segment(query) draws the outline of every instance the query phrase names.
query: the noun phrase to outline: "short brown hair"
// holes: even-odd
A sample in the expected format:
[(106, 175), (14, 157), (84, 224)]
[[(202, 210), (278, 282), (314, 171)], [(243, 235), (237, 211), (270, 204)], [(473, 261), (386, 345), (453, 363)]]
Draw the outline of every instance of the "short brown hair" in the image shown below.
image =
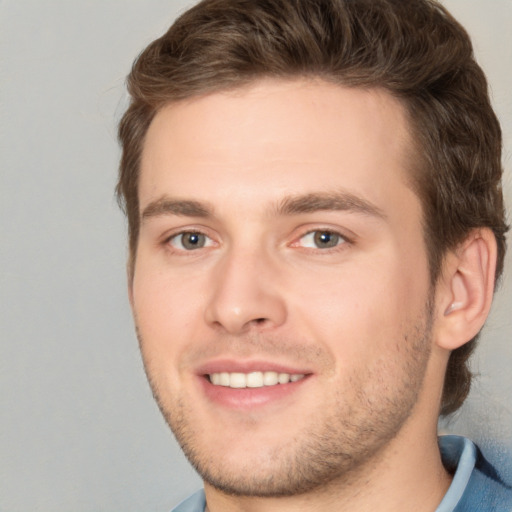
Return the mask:
[[(445, 252), (454, 248), (475, 228), (488, 227), (494, 232), (498, 244), (497, 277), (501, 274), (504, 259), (506, 226), (501, 184), (501, 129), (489, 101), (486, 78), (474, 59), (471, 42), (464, 28), (435, 0), (203, 0), (176, 20), (167, 33), (149, 45), (136, 60), (127, 81), (131, 102), (118, 127), (122, 153), (117, 194), (128, 218), (129, 228), (130, 267), (135, 263), (139, 226), (138, 182), (140, 161), (146, 132), (157, 111), (170, 102), (241, 86), (264, 77), (283, 78), (316, 77), (345, 86), (383, 88), (401, 100), (409, 115), (411, 130), (415, 144), (415, 169), (411, 170), (412, 184), (423, 206), (424, 230), (432, 283), (436, 282)], [(451, 353), (445, 381), (441, 414), (447, 414), (458, 409), (468, 394), (472, 376), (466, 362), (475, 345), (476, 338)]]

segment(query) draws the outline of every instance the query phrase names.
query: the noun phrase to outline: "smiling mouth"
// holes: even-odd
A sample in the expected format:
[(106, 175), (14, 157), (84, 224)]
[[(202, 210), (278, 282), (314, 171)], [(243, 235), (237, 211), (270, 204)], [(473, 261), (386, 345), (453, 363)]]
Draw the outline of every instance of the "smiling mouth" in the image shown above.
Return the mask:
[(305, 378), (306, 374), (296, 374), (282, 373), (271, 371), (259, 372), (258, 371), (249, 373), (231, 372), (223, 372), (207, 374), (206, 376), (214, 386), (222, 386), (236, 389), (251, 388), (259, 388), (280, 385), (297, 382)]

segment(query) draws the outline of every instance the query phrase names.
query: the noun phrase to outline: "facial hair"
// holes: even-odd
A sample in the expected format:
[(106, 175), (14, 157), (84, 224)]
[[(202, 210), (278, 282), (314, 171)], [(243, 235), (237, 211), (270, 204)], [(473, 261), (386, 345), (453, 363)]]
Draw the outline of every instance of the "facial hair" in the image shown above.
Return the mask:
[[(198, 441), (202, 429), (208, 429), (210, 425), (198, 425), (193, 419), (193, 404), (182, 397), (167, 399), (167, 395), (153, 376), (148, 358), (143, 357), (146, 371), (156, 402), (187, 458), (205, 482), (224, 493), (235, 496), (258, 497), (281, 497), (303, 494), (324, 488), (332, 484), (347, 484), (368, 464), (377, 459), (389, 442), (397, 436), (413, 411), (422, 387), (430, 354), (433, 313), (432, 303), (429, 299), (424, 313), (411, 323), (389, 353), (385, 353), (368, 368), (354, 370), (345, 381), (349, 383), (348, 393), (352, 399), (347, 400), (347, 386), (333, 390), (317, 418), (307, 420), (297, 433), (278, 445), (270, 448), (256, 446), (253, 454), (248, 452), (246, 461), (240, 461), (234, 469), (220, 457), (212, 457)], [(141, 349), (144, 357), (144, 342), (138, 332)]]

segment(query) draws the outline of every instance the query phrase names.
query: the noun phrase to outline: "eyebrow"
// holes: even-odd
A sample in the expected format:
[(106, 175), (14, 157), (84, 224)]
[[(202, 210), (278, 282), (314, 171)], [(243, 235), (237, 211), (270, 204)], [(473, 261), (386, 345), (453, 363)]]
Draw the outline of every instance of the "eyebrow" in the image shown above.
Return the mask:
[[(320, 211), (342, 211), (358, 213), (383, 219), (387, 219), (385, 213), (377, 206), (367, 200), (348, 192), (336, 192), (332, 193), (316, 192), (300, 195), (287, 197), (280, 201), (271, 211), (275, 215), (289, 216)], [(205, 203), (193, 200), (183, 200), (164, 196), (148, 204), (144, 209), (141, 216), (142, 221), (154, 217), (169, 215), (205, 218), (213, 216), (213, 208)]]
[(192, 200), (180, 200), (164, 196), (157, 200), (150, 203), (144, 209), (141, 216), (142, 221), (154, 217), (166, 215), (170, 215), (205, 218), (212, 216), (212, 209), (207, 206), (204, 203)]
[(358, 213), (375, 217), (382, 219), (386, 219), (385, 213), (378, 207), (369, 201), (353, 194), (344, 191), (340, 192), (327, 193), (321, 192), (289, 197), (279, 203), (276, 213), (283, 215), (293, 215), (305, 213), (312, 213), (318, 211), (344, 211)]

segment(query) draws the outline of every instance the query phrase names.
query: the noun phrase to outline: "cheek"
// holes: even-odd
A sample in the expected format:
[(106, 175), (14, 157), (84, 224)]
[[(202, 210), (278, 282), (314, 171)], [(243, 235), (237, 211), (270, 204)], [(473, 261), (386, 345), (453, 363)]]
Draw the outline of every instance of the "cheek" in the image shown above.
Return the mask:
[(305, 276), (290, 295), (291, 299), (295, 301), (296, 318), (300, 318), (304, 329), (310, 338), (319, 340), (334, 355), (339, 367), (344, 368), (359, 361), (363, 364), (381, 358), (392, 351), (396, 351), (410, 325), (415, 324), (419, 316), (423, 314), (428, 289), (425, 276), (416, 276), (416, 270), (405, 265), (397, 258), (377, 258), (377, 264), (362, 261), (345, 269), (340, 268), (337, 272), (329, 272), (327, 276), (320, 274)]
[(201, 296), (191, 292), (198, 289), (197, 283), (191, 283), (176, 276), (169, 276), (162, 272), (154, 271), (141, 265), (135, 275), (133, 285), (133, 309), (145, 361), (155, 367), (163, 367), (168, 372), (173, 363), (186, 348), (187, 340), (193, 339), (200, 323), (199, 314), (201, 306)]

